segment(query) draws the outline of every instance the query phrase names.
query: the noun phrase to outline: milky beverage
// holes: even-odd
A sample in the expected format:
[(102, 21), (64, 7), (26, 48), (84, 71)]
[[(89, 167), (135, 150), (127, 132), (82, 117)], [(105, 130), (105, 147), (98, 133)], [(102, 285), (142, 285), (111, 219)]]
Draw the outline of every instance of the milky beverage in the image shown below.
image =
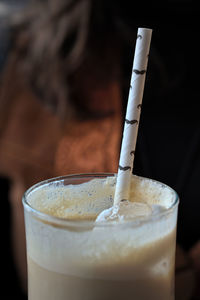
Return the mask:
[(98, 178), (84, 175), (83, 179), (79, 176), (45, 182), (34, 187), (27, 191), (23, 200), (25, 209), (28, 265), (28, 294), (29, 300), (130, 300), (136, 299), (141, 300), (151, 299), (158, 300), (167, 300), (174, 299), (174, 262), (177, 212), (177, 195), (172, 189), (163, 184), (136, 176), (132, 176), (130, 202), (124, 201), (117, 207), (112, 208), (116, 177)]

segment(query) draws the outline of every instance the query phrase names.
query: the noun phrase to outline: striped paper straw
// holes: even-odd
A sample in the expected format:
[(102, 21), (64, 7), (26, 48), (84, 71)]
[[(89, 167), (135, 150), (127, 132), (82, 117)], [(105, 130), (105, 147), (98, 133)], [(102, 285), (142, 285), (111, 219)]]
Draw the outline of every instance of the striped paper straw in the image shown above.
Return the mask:
[(120, 201), (129, 200), (130, 181), (132, 173), (134, 160), (136, 143), (140, 116), (143, 94), (148, 61), (152, 30), (145, 28), (138, 28), (134, 59), (129, 94), (126, 114), (124, 128), (120, 157), (118, 171), (116, 187), (115, 191), (114, 204), (115, 205), (120, 203)]

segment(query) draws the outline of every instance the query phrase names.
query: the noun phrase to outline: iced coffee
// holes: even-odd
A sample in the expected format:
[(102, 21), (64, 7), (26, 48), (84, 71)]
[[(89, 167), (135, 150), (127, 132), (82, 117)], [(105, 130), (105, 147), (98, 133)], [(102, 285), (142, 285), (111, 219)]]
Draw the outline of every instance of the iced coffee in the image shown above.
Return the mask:
[(130, 300), (134, 299), (143, 300), (151, 299), (158, 300), (174, 300), (174, 268), (177, 212), (178, 200), (177, 194), (169, 187), (161, 183), (136, 176), (132, 176), (131, 183), (130, 202), (123, 201), (117, 209), (113, 208), (113, 202), (116, 180), (116, 175), (97, 174), (99, 175), (84, 175), (70, 176), (49, 180), (36, 185), (26, 192), (23, 199), (25, 213), (28, 266), (28, 300)]

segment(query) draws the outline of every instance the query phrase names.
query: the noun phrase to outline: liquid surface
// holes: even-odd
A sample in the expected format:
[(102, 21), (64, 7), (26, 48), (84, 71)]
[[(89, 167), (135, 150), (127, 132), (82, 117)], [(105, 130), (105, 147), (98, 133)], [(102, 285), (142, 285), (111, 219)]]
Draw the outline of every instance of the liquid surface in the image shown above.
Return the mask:
[[(95, 220), (102, 211), (106, 210), (97, 220), (100, 221), (104, 221), (109, 219), (109, 215), (112, 214), (111, 210), (107, 210), (113, 206), (114, 193), (116, 181), (116, 177), (109, 177), (106, 179), (93, 179), (92, 181), (81, 184), (64, 186), (63, 184), (51, 185), (45, 188), (38, 188), (37, 193), (31, 193), (29, 196), (29, 204), (34, 208), (40, 211), (53, 216), (68, 219), (80, 219)], [(168, 208), (171, 206), (174, 200), (174, 192), (166, 186), (152, 180), (142, 179), (136, 176), (132, 176), (130, 198), (128, 203), (121, 203), (118, 221), (122, 220), (124, 215), (124, 219), (142, 216), (147, 216), (151, 214), (155, 214)], [(115, 214), (117, 210), (117, 207), (115, 207)]]

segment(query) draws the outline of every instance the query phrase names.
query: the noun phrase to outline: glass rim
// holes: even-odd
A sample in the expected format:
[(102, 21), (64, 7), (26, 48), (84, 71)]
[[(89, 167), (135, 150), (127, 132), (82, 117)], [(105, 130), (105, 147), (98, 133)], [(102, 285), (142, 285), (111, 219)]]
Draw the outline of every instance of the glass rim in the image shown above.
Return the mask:
[(78, 174), (72, 174), (50, 178), (39, 182), (35, 184), (26, 190), (22, 198), (22, 202), (25, 210), (29, 212), (37, 219), (44, 223), (55, 227), (64, 228), (68, 228), (72, 227), (81, 228), (94, 227), (94, 223), (95, 227), (126, 226), (131, 224), (137, 226), (143, 223), (147, 223), (157, 219), (157, 218), (161, 218), (169, 214), (178, 206), (179, 202), (179, 197), (176, 191), (168, 185), (156, 180), (149, 178), (133, 174), (133, 176), (150, 181), (155, 182), (166, 188), (170, 189), (174, 195), (174, 200), (171, 206), (164, 211), (158, 212), (152, 215), (148, 216), (141, 216), (136, 219), (129, 219), (122, 222), (117, 223), (113, 221), (105, 222), (107, 221), (95, 223), (96, 220), (74, 220), (55, 216), (42, 212), (31, 206), (27, 199), (29, 194), (38, 188), (46, 185), (50, 183), (54, 183), (58, 182), (59, 183), (65, 180), (69, 179), (92, 178), (104, 178), (108, 176), (111, 177), (117, 175), (114, 173), (80, 173)]

